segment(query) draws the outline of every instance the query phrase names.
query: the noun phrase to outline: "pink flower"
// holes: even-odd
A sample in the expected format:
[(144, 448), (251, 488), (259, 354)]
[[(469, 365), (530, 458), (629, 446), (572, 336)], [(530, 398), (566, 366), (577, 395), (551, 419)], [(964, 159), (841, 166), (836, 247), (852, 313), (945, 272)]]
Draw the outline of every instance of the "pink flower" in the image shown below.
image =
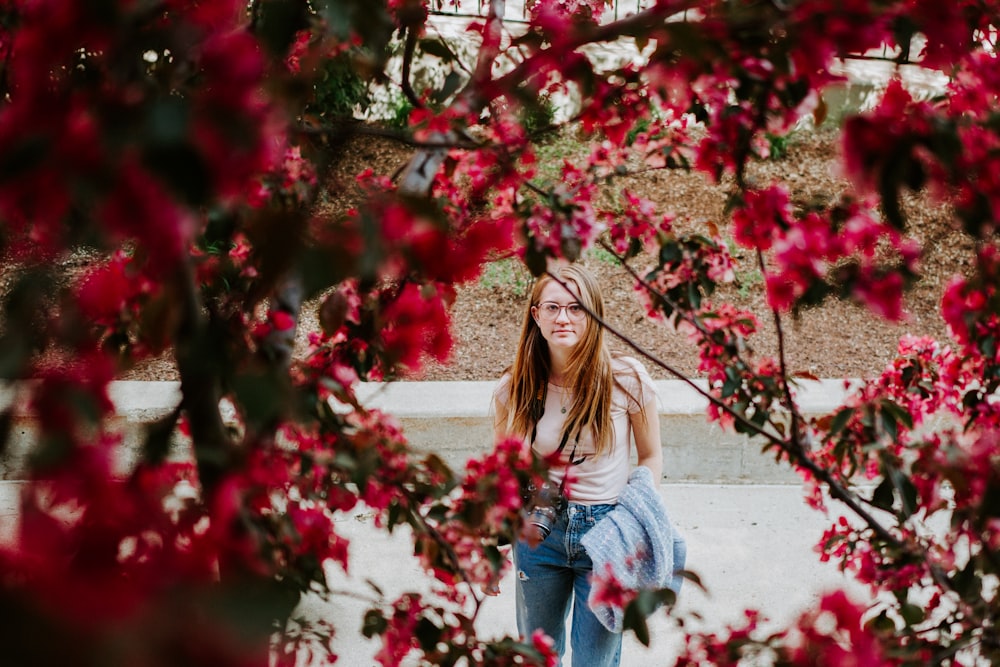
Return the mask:
[(442, 361), (450, 354), (453, 342), (450, 332), (450, 320), (445, 307), (442, 292), (447, 293), (444, 285), (437, 287), (430, 285), (424, 288), (409, 282), (387, 302), (382, 311), (383, 328), (381, 334), (389, 359), (415, 370), (420, 367), (420, 356), (426, 353)]
[(890, 321), (899, 321), (903, 319), (902, 299), (903, 295), (903, 281), (901, 276), (895, 272), (881, 273), (869, 270), (864, 272), (857, 278), (852, 287), (853, 294), (874, 313)]
[(791, 207), (787, 190), (782, 186), (775, 185), (765, 190), (747, 190), (744, 195), (744, 204), (733, 212), (734, 236), (736, 242), (747, 248), (767, 251), (772, 247), (776, 231), (786, 228), (791, 217)]
[(84, 317), (92, 322), (106, 326), (113, 326), (117, 323), (128, 303), (135, 295), (138, 281), (129, 272), (130, 259), (119, 253), (106, 265), (91, 270), (82, 280), (77, 292), (77, 302)]
[(605, 573), (592, 573), (590, 581), (592, 588), (592, 599), (594, 604), (611, 607), (622, 611), (636, 596), (636, 591), (623, 587), (614, 574), (614, 568), (610, 563), (605, 566)]

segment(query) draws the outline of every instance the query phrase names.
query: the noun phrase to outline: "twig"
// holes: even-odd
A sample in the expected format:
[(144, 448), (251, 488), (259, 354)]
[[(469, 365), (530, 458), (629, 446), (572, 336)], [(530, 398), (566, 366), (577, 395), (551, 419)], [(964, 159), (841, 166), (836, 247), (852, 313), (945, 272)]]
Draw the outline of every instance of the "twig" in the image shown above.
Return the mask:
[(669, 305), (677, 314), (703, 334), (707, 336), (709, 333), (702, 322), (683, 309), (672, 299), (667, 295), (659, 291), (637, 273), (619, 253), (604, 239), (600, 239), (598, 242), (600, 246), (615, 257), (632, 278), (648, 292)]
[(437, 529), (428, 522), (415, 508), (420, 504), (405, 488), (400, 488), (407, 501), (407, 509), (408, 513), (418, 525), (422, 527), (426, 532), (442, 550), (451, 562), (455, 571), (463, 583), (468, 586), (475, 604), (476, 610), (473, 614), (473, 620), (477, 616), (484, 600), (476, 594), (475, 587), (462, 566), (460, 558), (452, 546)]
[[(451, 104), (451, 108), (460, 109), (466, 113), (480, 110), (489, 101), (482, 96), (482, 83), (491, 79), (492, 66), (495, 56), (499, 53), (505, 4), (504, 0), (491, 0), (482, 43), (474, 72), (468, 83), (456, 96)], [(423, 149), (409, 161), (400, 176), (399, 192), (404, 195), (417, 197), (426, 196), (447, 154), (443, 148)], [(455, 132), (437, 135), (438, 140), (445, 142), (454, 141)]]
[(401, 89), (408, 101), (416, 108), (424, 108), (424, 104), (414, 92), (410, 80), (411, 68), (412, 60), (414, 55), (417, 36), (417, 31), (411, 26), (404, 26), (405, 34), (404, 51), (401, 78)]
[[(797, 409), (788, 380), (789, 374), (787, 364), (784, 331), (780, 314), (776, 308), (771, 309), (778, 347), (778, 357), (781, 373), (781, 382), (783, 394), (783, 401), (791, 416), (791, 441), (788, 446), (793, 446), (798, 450), (802, 450), (803, 446), (799, 436), (799, 424), (804, 421)], [(762, 250), (757, 248), (757, 262), (762, 275), (766, 276), (766, 267)]]
[(195, 280), (191, 260), (180, 262), (174, 282), (179, 293), (181, 305), (181, 322), (174, 334), (175, 357), (180, 377), (181, 405), (187, 416), (203, 496), (208, 505), (231, 464), (233, 452), (218, 405), (221, 399), (221, 388), (216, 366), (206, 361), (217, 359), (209, 320), (204, 311)]
[[(753, 431), (755, 435), (760, 435), (779, 447), (783, 445), (784, 441), (751, 422), (704, 389), (680, 371), (646, 350), (628, 336), (600, 318), (584, 304), (580, 302), (580, 306), (594, 322), (614, 335), (638, 353), (653, 363), (688, 385), (699, 394), (731, 415), (734, 419)], [(550, 272), (546, 272), (546, 275), (559, 284), (570, 294), (575, 296), (566, 282)]]
[[(457, 136), (431, 141), (417, 140), (407, 133), (380, 127), (361, 124), (344, 123), (351, 126), (350, 133), (362, 135), (375, 136), (391, 139), (401, 144), (415, 148), (435, 150), (440, 149), (461, 148), (470, 150), (487, 148), (491, 145), (470, 140), (467, 136)], [(344, 130), (335, 125), (314, 126), (299, 126), (296, 131), (300, 134), (306, 136), (323, 136), (341, 134)]]
[[(817, 479), (827, 486), (832, 496), (846, 505), (869, 526), (878, 537), (895, 548), (903, 549), (907, 546), (897, 538), (871, 515), (860, 503), (856, 496), (840, 485), (831, 473), (814, 462), (802, 450), (796, 451), (791, 449), (785, 440), (781, 439), (748, 420), (719, 399), (700, 387), (685, 375), (649, 352), (629, 337), (595, 315), (586, 305), (581, 303), (581, 307), (600, 326), (610, 332), (635, 351), (676, 378), (682, 380), (710, 402), (728, 414), (736, 421), (751, 431), (753, 435), (759, 435), (778, 447), (799, 465), (807, 470)], [(546, 272), (549, 277), (563, 287), (568, 293), (573, 294), (568, 285), (556, 275)], [(926, 562), (930, 562), (926, 554), (920, 553), (920, 557)]]

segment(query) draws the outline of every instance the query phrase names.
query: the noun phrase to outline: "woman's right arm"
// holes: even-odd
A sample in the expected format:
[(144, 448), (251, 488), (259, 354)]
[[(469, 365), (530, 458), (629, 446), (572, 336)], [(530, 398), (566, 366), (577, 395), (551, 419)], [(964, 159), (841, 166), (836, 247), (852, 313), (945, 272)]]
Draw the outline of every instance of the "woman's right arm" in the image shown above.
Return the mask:
[(494, 396), (494, 443), (507, 435), (507, 429), (506, 406), (500, 402), (499, 397)]
[[(501, 396), (499, 390), (493, 395), (494, 435), (494, 443), (498, 442), (503, 438), (507, 436), (507, 424), (506, 403), (501, 400)], [(499, 571), (494, 579), (481, 585), (481, 590), (485, 595), (493, 597), (498, 596), (501, 592), (499, 584), (500, 580)], [(509, 558), (505, 547), (501, 547), (502, 552)]]
[(493, 395), (493, 418), (494, 442), (497, 442), (508, 435), (508, 429), (509, 417), (507, 409), (509, 399), (510, 385), (510, 374), (505, 374), (501, 379)]

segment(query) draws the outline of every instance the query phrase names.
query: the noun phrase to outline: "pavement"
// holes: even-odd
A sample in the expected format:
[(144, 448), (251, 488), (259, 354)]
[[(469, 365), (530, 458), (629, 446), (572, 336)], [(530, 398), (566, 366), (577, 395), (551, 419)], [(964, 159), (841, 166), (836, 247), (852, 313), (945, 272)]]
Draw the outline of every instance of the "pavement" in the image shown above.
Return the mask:
[[(805, 505), (800, 486), (787, 484), (757, 485), (680, 484), (665, 483), (660, 488), (676, 527), (685, 535), (688, 548), (687, 567), (701, 578), (705, 591), (686, 581), (673, 613), (659, 612), (650, 618), (651, 646), (643, 646), (630, 632), (625, 635), (622, 663), (624, 667), (672, 666), (682, 645), (684, 636), (674, 619), (684, 617), (687, 628), (714, 632), (741, 621), (746, 609), (762, 610), (772, 627), (781, 627), (815, 604), (822, 592), (842, 587), (858, 599), (865, 599), (867, 591), (838, 571), (834, 564), (820, 562), (814, 549), (830, 519)], [(405, 591), (428, 592), (428, 582), (414, 558), (406, 530), (389, 535), (374, 528), (370, 517), (361, 515), (345, 517), (338, 525), (338, 531), (351, 540), (350, 576), (346, 576), (337, 566), (330, 570), (331, 586), (339, 592), (329, 603), (310, 598), (299, 609), (305, 616), (326, 618), (338, 629), (335, 648), (340, 658), (337, 665), (365, 667), (378, 664), (373, 660), (379, 644), (365, 639), (359, 631), (361, 620), (373, 594), (367, 580), (373, 581), (390, 601)], [(501, 596), (485, 600), (476, 619), (477, 630), (489, 638), (515, 633), (513, 572), (501, 582)], [(586, 667), (586, 660), (563, 664)]]
[[(672, 665), (683, 639), (674, 617), (683, 617), (687, 628), (715, 631), (742, 620), (746, 608), (759, 609), (779, 627), (814, 605), (822, 591), (846, 587), (855, 597), (864, 598), (867, 592), (843, 576), (833, 564), (819, 562), (814, 548), (832, 519), (807, 507), (796, 475), (763, 452), (757, 440), (725, 432), (705, 419), (705, 400), (693, 386), (681, 381), (657, 381), (665, 477), (660, 488), (674, 523), (688, 541), (687, 568), (701, 577), (705, 591), (687, 581), (672, 616), (658, 612), (650, 621), (652, 642), (648, 648), (626, 634), (622, 664), (626, 667)], [(329, 602), (311, 598), (302, 603), (301, 614), (327, 619), (338, 629), (335, 645), (340, 665), (364, 667), (373, 665), (378, 646), (359, 632), (364, 611), (371, 606), (373, 581), (390, 601), (405, 591), (427, 592), (430, 583), (413, 557), (410, 537), (403, 528), (390, 535), (374, 527), (370, 514), (349, 514), (338, 521), (338, 531), (351, 542), (349, 577), (333, 565), (329, 579), (337, 593)], [(364, 384), (359, 392), (366, 405), (381, 408), (398, 420), (416, 450), (435, 451), (459, 471), (468, 457), (481, 455), (492, 443), (490, 404), (494, 382), (410, 382), (388, 385)], [(178, 383), (116, 382), (109, 390), (117, 411), (113, 426), (123, 433), (124, 446), (118, 466), (125, 472), (138, 455), (144, 425), (173, 409), (180, 397)], [(0, 386), (0, 407), (13, 407), (12, 443), (0, 461), (0, 541), (10, 538), (16, 519), (16, 499), (24, 464), (38, 426), (29, 409), (19, 401), (15, 386)], [(507, 574), (500, 597), (485, 599), (476, 618), (477, 630), (487, 636), (515, 635), (513, 574)], [(802, 384), (798, 401), (805, 415), (829, 413), (843, 400), (845, 389), (841, 381), (826, 380)], [(179, 440), (174, 456), (189, 456), (189, 450)]]
[[(834, 564), (820, 562), (814, 548), (826, 527), (836, 518), (836, 504), (831, 502), (829, 518), (805, 505), (801, 486), (793, 484), (718, 484), (666, 482), (659, 487), (675, 525), (687, 538), (687, 569), (699, 575), (705, 590), (686, 581), (673, 614), (659, 612), (650, 618), (651, 646), (645, 647), (627, 632), (621, 661), (624, 667), (659, 667), (673, 664), (684, 638), (674, 619), (683, 617), (688, 628), (715, 632), (741, 621), (745, 609), (760, 609), (776, 628), (784, 625), (815, 604), (822, 592), (842, 587), (858, 599), (866, 599), (866, 590), (839, 572)], [(363, 615), (376, 598), (368, 581), (376, 584), (388, 601), (407, 591), (430, 592), (430, 581), (412, 555), (412, 546), (407, 528), (397, 529), (392, 535), (375, 527), (371, 514), (357, 513), (346, 514), (337, 522), (337, 532), (351, 541), (348, 575), (335, 564), (328, 568), (329, 583), (336, 592), (329, 602), (313, 597), (302, 602), (299, 614), (330, 621), (337, 630), (335, 645), (339, 667), (374, 667), (378, 643), (364, 638), (360, 631)], [(485, 599), (475, 623), (478, 631), (489, 638), (516, 634), (513, 572), (501, 581), (501, 596)], [(18, 482), (0, 483), (0, 539), (12, 537)], [(565, 660), (564, 665), (587, 666)]]

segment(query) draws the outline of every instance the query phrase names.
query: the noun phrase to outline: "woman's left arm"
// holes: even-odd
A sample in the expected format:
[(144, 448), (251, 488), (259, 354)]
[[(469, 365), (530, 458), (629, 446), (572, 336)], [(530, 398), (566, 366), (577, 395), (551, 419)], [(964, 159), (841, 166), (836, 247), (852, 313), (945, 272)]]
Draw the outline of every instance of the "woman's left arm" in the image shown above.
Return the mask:
[(655, 483), (659, 484), (662, 477), (662, 444), (660, 438), (660, 426), (656, 399), (654, 395), (647, 400), (640, 411), (630, 414), (630, 420), (637, 451), (637, 463), (650, 469)]

